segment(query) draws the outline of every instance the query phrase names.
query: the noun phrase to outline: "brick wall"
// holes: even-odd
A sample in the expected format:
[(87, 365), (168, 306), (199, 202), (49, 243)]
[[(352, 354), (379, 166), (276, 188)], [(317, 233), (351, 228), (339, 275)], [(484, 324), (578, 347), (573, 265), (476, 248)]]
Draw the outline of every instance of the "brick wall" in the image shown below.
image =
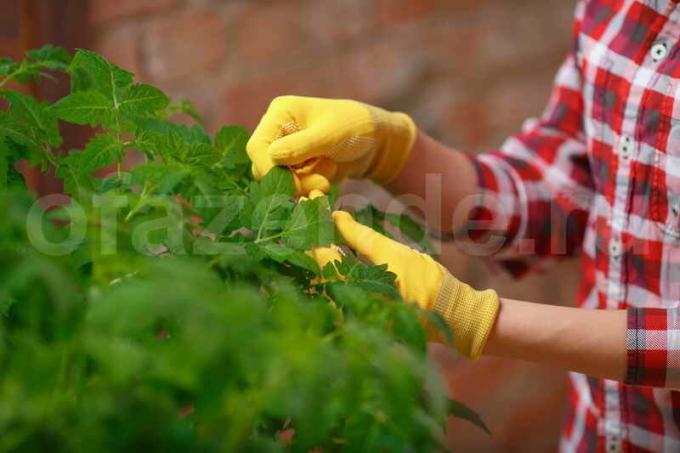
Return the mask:
[[(206, 118), (210, 130), (224, 123), (240, 123), (252, 128), (275, 95), (292, 94), (354, 98), (412, 114), (422, 128), (447, 143), (474, 153), (491, 149), (516, 130), (525, 118), (541, 113), (553, 75), (569, 45), (573, 0), (279, 0), (90, 0), (89, 16), (94, 28), (93, 48), (176, 97), (192, 99)], [(449, 423), (449, 440), (457, 450), (547, 451), (555, 449), (563, 408), (565, 375), (561, 372), (512, 361), (485, 358), (475, 364), (457, 359), (451, 352), (433, 347), (433, 355), (441, 362), (452, 394), (481, 412), (495, 434), (491, 438), (457, 420)], [(479, 261), (463, 256), (452, 245), (444, 245), (443, 260), (456, 275), (481, 287), (494, 287), (506, 296), (548, 303), (570, 304), (577, 279), (577, 263), (568, 263), (543, 275), (515, 282), (502, 275), (490, 275)]]

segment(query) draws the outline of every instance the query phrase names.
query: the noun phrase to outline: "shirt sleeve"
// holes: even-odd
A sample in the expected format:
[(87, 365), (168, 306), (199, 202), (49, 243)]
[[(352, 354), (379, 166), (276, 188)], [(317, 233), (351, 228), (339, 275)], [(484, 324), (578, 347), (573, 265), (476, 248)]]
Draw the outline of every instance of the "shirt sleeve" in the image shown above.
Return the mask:
[(627, 367), (625, 379), (626, 384), (646, 386), (680, 388), (680, 351), (677, 346), (680, 342), (680, 309), (644, 308), (629, 308), (627, 314)]
[[(539, 118), (528, 120), (520, 133), (508, 138), (498, 150), (470, 157), (477, 173), (479, 191), (468, 217), (469, 222), (456, 235), (468, 253), (490, 257), (515, 276), (519, 276), (551, 259), (557, 259), (574, 255), (582, 243), (590, 205), (594, 195), (594, 185), (588, 158), (584, 127), (584, 113), (581, 72), (578, 63), (578, 45), (576, 44), (558, 71), (547, 107)], [(576, 8), (575, 37), (578, 33), (582, 3)]]

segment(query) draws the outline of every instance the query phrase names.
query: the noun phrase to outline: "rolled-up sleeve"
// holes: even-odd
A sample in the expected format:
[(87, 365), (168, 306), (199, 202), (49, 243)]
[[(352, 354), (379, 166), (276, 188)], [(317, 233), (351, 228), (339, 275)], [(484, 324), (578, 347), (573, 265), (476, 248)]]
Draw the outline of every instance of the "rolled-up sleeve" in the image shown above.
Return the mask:
[[(489, 246), (489, 241), (480, 239), (480, 231), (502, 239), (502, 244), (487, 254), (516, 277), (538, 266), (548, 258), (557, 259), (574, 255), (582, 243), (590, 205), (593, 199), (594, 187), (587, 154), (587, 146), (583, 130), (583, 102), (581, 88), (581, 75), (576, 60), (576, 52), (572, 52), (566, 59), (557, 75), (548, 105), (540, 118), (527, 121), (520, 133), (508, 138), (498, 150), (471, 157), (478, 179), (479, 194), (474, 208), (470, 213), (465, 238), (472, 239), (466, 246), (481, 249), (480, 243)], [(479, 228), (480, 221), (484, 221), (485, 229)], [(469, 229), (477, 229), (473, 235)]]
[(629, 308), (627, 316), (627, 367), (625, 380), (626, 384), (660, 387), (680, 388), (680, 309), (644, 308)]

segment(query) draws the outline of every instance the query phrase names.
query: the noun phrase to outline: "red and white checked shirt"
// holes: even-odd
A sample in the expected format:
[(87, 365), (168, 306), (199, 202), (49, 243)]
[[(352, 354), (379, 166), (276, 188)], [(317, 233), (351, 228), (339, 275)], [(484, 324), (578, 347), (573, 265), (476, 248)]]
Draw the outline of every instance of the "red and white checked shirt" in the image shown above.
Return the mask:
[(628, 365), (625, 384), (570, 372), (570, 403), (560, 444), (562, 451), (680, 451), (680, 390), (680, 361), (680, 5), (679, 0), (581, 0), (577, 7), (574, 31), (574, 46), (559, 71), (547, 109), (539, 119), (527, 122), (522, 132), (509, 138), (499, 150), (473, 158), (486, 199), (501, 200), (490, 213), (497, 218), (499, 209), (510, 213), (500, 231), (510, 244), (497, 255), (506, 269), (518, 276), (543, 260), (581, 253), (582, 273), (577, 305), (588, 309), (628, 309), (627, 357)]

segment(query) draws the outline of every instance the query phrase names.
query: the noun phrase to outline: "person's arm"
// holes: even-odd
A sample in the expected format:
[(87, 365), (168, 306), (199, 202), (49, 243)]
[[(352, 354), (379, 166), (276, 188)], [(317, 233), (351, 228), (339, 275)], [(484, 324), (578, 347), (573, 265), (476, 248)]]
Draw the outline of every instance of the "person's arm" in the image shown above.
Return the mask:
[(497, 320), (489, 335), (483, 355), (496, 356), (524, 360), (571, 371), (578, 371), (594, 377), (613, 379), (619, 381), (624, 381), (627, 359), (627, 345), (626, 341), (627, 319), (627, 310), (593, 310), (545, 305), (509, 299), (501, 298)]
[[(477, 176), (475, 169), (469, 157), (459, 151), (452, 149), (430, 137), (423, 132), (419, 130), (413, 149), (400, 174), (385, 187), (394, 195), (411, 194), (428, 201), (425, 207), (429, 212), (422, 213), (429, 226), (443, 233), (451, 233), (460, 227), (467, 220), (462, 211), (455, 212), (456, 208), (463, 199), (477, 193), (478, 189)], [(439, 178), (441, 192), (434, 194), (437, 199), (427, 199), (427, 177), (434, 177)]]
[[(429, 256), (386, 237), (354, 220), (349, 213), (335, 212), (333, 216), (337, 229), (348, 247), (374, 264), (387, 264), (388, 270), (396, 274), (399, 292), (405, 301), (414, 303), (424, 310), (438, 314), (451, 329), (453, 334), (453, 344), (460, 353), (474, 360), (485, 354), (529, 361), (568, 370), (579, 371), (594, 376), (622, 381), (627, 376), (626, 367), (630, 364), (631, 350), (627, 339), (631, 334), (629, 317), (632, 312), (624, 310), (593, 310), (552, 306), (501, 298), (492, 290), (479, 291), (460, 281)], [(440, 331), (427, 324), (431, 341), (446, 342)]]

